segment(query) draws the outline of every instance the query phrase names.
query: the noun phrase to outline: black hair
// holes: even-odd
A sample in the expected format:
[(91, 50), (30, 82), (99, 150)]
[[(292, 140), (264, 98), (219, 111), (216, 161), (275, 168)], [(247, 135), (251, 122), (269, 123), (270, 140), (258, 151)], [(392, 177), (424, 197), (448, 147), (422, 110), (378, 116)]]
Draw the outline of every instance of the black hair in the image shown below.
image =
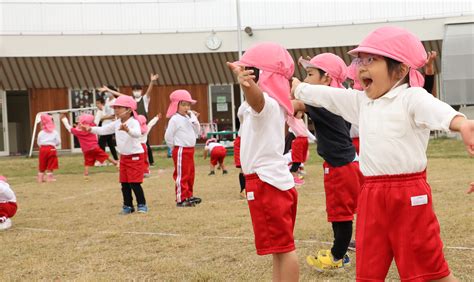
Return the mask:
[[(386, 62), (389, 75), (392, 76), (394, 73), (401, 72), (401, 67), (402, 63), (396, 60), (383, 56), (385, 57), (383, 57)], [(402, 83), (409, 83), (409, 75), (406, 75), (403, 80)]]
[(134, 84), (133, 86), (132, 84), (132, 90), (142, 90), (142, 86), (138, 84)]
[(101, 96), (96, 98), (96, 102), (100, 102), (101, 104), (105, 104), (105, 100), (104, 97)]
[(111, 89), (109, 90), (117, 91), (117, 87), (116, 89), (115, 86), (111, 85), (107, 85), (107, 88)]

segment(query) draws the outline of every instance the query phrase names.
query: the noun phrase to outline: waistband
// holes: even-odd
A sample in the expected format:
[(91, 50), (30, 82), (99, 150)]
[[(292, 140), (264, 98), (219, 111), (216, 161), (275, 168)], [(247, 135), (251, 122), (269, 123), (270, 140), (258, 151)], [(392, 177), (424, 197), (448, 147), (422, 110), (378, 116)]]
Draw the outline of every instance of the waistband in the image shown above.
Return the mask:
[(143, 155), (143, 151), (142, 153), (139, 153), (127, 155), (120, 155), (120, 158), (123, 159), (131, 159), (135, 157), (139, 157)]
[(40, 148), (50, 148), (55, 149), (57, 148), (53, 145), (41, 145)]
[(246, 180), (259, 179), (258, 175), (255, 173), (251, 173), (253, 174), (246, 174), (244, 175)]
[(196, 148), (194, 147), (177, 146), (174, 146), (173, 149), (177, 149), (182, 148), (186, 150), (192, 150), (190, 149), (194, 150)]
[(370, 176), (365, 176), (364, 179), (364, 184), (368, 183), (383, 182), (400, 182), (413, 180), (420, 179), (426, 179), (426, 170), (423, 170), (425, 171), (415, 173), (403, 174), (388, 175)]

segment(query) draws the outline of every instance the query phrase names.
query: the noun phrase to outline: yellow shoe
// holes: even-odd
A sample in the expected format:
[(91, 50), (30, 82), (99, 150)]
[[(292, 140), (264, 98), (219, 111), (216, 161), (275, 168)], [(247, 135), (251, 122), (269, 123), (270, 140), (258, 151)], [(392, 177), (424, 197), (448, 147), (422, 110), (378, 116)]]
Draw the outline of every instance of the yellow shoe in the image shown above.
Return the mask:
[(334, 260), (333, 256), (330, 250), (320, 250), (315, 257), (315, 255), (313, 255), (307, 256), (306, 260), (309, 265), (313, 266), (316, 270), (321, 272), (331, 270), (343, 269), (346, 265), (343, 261), (343, 259), (342, 259), (335, 261)]

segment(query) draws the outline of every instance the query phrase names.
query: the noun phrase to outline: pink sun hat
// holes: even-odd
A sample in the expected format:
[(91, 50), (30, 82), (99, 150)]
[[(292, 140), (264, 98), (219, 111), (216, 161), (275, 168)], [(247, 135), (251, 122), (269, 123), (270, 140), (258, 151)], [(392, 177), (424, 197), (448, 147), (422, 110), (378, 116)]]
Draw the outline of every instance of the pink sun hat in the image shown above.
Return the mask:
[(136, 119), (138, 115), (136, 114), (137, 104), (136, 102), (131, 96), (123, 95), (115, 99), (114, 103), (110, 106), (113, 107), (121, 107), (130, 108), (132, 111), (134, 118)]
[(315, 68), (320, 69), (327, 73), (332, 79), (330, 86), (338, 88), (344, 88), (342, 83), (346, 80), (347, 76), (347, 66), (343, 60), (338, 56), (334, 54), (330, 53), (323, 53), (313, 57), (310, 61), (304, 59), (300, 57), (298, 62), (305, 68)]
[(90, 114), (81, 114), (83, 115), (79, 116), (79, 123), (86, 125), (95, 126), (94, 121), (94, 116)]
[(167, 119), (174, 115), (177, 111), (179, 102), (183, 101), (188, 102), (192, 104), (194, 104), (198, 101), (192, 99), (191, 95), (187, 90), (179, 89), (181, 90), (176, 90), (171, 93), (170, 96), (170, 104), (167, 111), (166, 115)]
[(213, 142), (217, 142), (217, 139), (215, 138), (211, 138), (207, 140), (205, 144), (206, 146), (210, 144), (209, 143)]
[(147, 120), (145, 116), (143, 115), (139, 115), (138, 114), (137, 119), (140, 125), (141, 133), (141, 134), (145, 134), (148, 130), (147, 125)]
[(7, 183), (5, 182), (7, 182), (7, 178), (5, 176), (1, 175), (0, 176), (0, 181)]
[(257, 83), (261, 90), (265, 92), (271, 97), (275, 99), (285, 110), (289, 115), (293, 115), (294, 110), (290, 100), (290, 91), (291, 89), (289, 81), (292, 77), (294, 72), (294, 62), (288, 51), (282, 46), (278, 44), (269, 42), (265, 42), (253, 46), (247, 50), (245, 52), (239, 61), (233, 63), (237, 65), (249, 67), (257, 67), (260, 71), (259, 78)]
[(416, 70), (424, 66), (427, 58), (427, 53), (418, 37), (409, 31), (399, 27), (388, 26), (379, 28), (371, 33), (360, 43), (358, 47), (348, 52), (348, 54), (357, 57), (359, 52), (378, 55), (390, 58), (410, 66), (409, 77), (409, 82), (411, 87), (423, 87), (424, 83), (424, 78), (420, 72)]
[(52, 117), (48, 114), (41, 114), (41, 122), (43, 129), (44, 130), (49, 133), (53, 132), (54, 128), (55, 128)]

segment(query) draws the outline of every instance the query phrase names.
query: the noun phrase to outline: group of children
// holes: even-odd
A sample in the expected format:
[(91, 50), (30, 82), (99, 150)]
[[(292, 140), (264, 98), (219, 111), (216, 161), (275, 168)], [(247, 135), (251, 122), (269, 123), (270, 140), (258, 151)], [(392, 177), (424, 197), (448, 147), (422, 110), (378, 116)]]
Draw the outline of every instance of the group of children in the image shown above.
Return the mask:
[[(241, 191), (247, 200), (253, 225), (257, 255), (273, 255), (273, 281), (298, 281), (299, 269), (293, 234), (297, 210), (298, 194), (294, 184), (300, 184), (296, 172), (307, 156), (309, 135), (301, 117), (307, 113), (315, 125), (318, 153), (324, 160), (323, 167), (327, 217), (334, 231), (334, 244), (330, 250), (320, 250), (307, 257), (307, 262), (319, 270), (338, 269), (348, 265), (350, 260), (346, 253), (351, 239), (354, 214), (358, 214), (356, 229), (356, 280), (384, 280), (394, 257), (401, 280), (454, 280), (443, 255), (439, 224), (433, 211), (430, 187), (426, 181), (426, 152), (430, 130), (460, 131), (469, 153), (474, 155), (474, 122), (423, 90), (423, 78), (417, 70), (425, 64), (427, 54), (420, 41), (409, 31), (395, 27), (382, 27), (369, 34), (358, 47), (348, 53), (354, 57), (352, 76), (356, 86), (348, 90), (342, 84), (348, 76), (348, 69), (343, 60), (334, 54), (324, 53), (307, 60), (299, 60), (307, 75), (303, 83), (293, 77), (295, 63), (286, 49), (276, 43), (260, 43), (248, 49), (238, 62), (226, 63), (234, 73), (246, 97), (238, 111), (240, 126), (238, 136), (234, 142), (236, 167), (242, 168), (239, 177)], [(72, 128), (65, 117), (61, 119), (67, 129), (79, 138), (84, 155), (85, 177), (93, 161), (111, 160), (98, 146), (96, 135), (114, 134), (120, 154), (120, 179), (123, 197), (122, 214), (134, 213), (132, 190), (137, 200), (137, 212), (147, 213), (148, 209), (141, 184), (146, 173), (146, 135), (158, 118), (147, 125), (146, 118), (136, 114), (137, 103), (131, 96), (119, 96), (111, 106), (117, 119), (99, 127), (95, 126), (92, 115), (81, 115), (77, 128)], [(190, 108), (196, 102), (187, 90), (176, 90), (171, 95), (166, 117), (170, 119), (165, 134), (165, 141), (172, 149), (177, 207), (192, 207), (202, 202), (194, 195), (194, 153), (199, 131), (199, 114)], [(38, 137), (40, 149), (39, 181), (55, 181), (51, 171), (57, 168), (56, 147), (60, 140), (50, 117), (44, 114), (41, 118), (43, 128)], [(8, 191), (5, 179), (0, 177), (0, 188), (7, 191), (5, 200), (0, 194), (0, 224), (5, 224), (16, 210), (15, 197)], [(211, 138), (206, 144), (204, 157), (211, 153), (211, 176), (217, 164), (227, 174), (223, 161), (227, 151)], [(284, 155), (285, 123), (295, 134), (291, 169)], [(351, 127), (359, 130), (360, 140), (352, 141)], [(9, 204), (9, 213), (4, 212), (2, 201)], [(473, 183), (468, 192), (474, 192)]]
[[(300, 64), (306, 69), (307, 75), (303, 83), (293, 77), (291, 90), (288, 82), (295, 68), (290, 55), (283, 47), (272, 43), (261, 43), (247, 50), (238, 62), (228, 63), (229, 68), (233, 71), (244, 92), (246, 100), (243, 105), (240, 159), (245, 180), (246, 193), (254, 231), (256, 248), (259, 255), (273, 254), (273, 280), (298, 281), (299, 273), (293, 235), (296, 214), (297, 198), (294, 179), (288, 171), (283, 155), (285, 121), (300, 111), (307, 112), (315, 124), (319, 155), (324, 159), (324, 181), (328, 219), (333, 224), (334, 244), (331, 250), (322, 250), (307, 258), (308, 263), (321, 270), (342, 268), (350, 262), (345, 253), (352, 234), (352, 220), (356, 210), (358, 215), (356, 230), (356, 280), (361, 281), (383, 281), (394, 258), (401, 280), (429, 280), (456, 281), (444, 258), (439, 226), (433, 210), (430, 187), (426, 181), (426, 153), (430, 130), (459, 131), (469, 153), (474, 155), (474, 122), (437, 99), (423, 89), (423, 76), (416, 70), (426, 64), (427, 54), (418, 38), (407, 30), (395, 27), (382, 27), (369, 34), (357, 48), (348, 53), (354, 57), (356, 80), (360, 85), (361, 90), (343, 88), (342, 83), (347, 77), (347, 68), (341, 59), (332, 54), (321, 54), (309, 60), (300, 60)], [(358, 155), (350, 133), (351, 126), (358, 127), (360, 147)], [(468, 192), (474, 191), (472, 183)]]

